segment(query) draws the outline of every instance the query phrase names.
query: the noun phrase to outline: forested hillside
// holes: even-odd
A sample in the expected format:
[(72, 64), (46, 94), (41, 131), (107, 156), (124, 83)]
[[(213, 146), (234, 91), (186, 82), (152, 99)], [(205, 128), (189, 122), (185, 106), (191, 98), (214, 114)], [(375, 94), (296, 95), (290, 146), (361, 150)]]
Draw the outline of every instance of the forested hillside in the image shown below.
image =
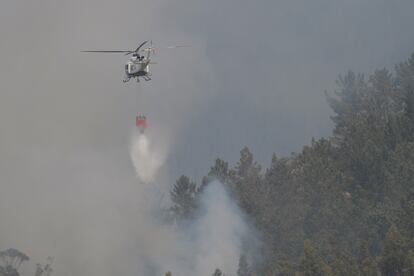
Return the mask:
[(274, 156), (266, 169), (258, 165), (248, 147), (241, 150), (240, 161), (232, 168), (225, 160), (217, 159), (202, 183), (194, 184), (186, 175), (179, 178), (170, 194), (174, 205), (171, 210), (174, 218), (179, 224), (197, 213), (197, 198), (211, 179), (218, 179), (226, 186), (257, 230), (261, 241), (260, 261), (249, 261), (250, 252), (245, 252), (240, 259), (239, 276), (256, 275), (336, 275), (414, 275), (414, 53), (408, 60), (396, 66), (393, 73), (386, 69), (378, 70), (369, 77), (351, 72), (338, 78), (336, 91), (326, 92), (328, 103), (333, 111), (334, 130), (331, 136), (313, 141), (299, 152), (287, 157)]

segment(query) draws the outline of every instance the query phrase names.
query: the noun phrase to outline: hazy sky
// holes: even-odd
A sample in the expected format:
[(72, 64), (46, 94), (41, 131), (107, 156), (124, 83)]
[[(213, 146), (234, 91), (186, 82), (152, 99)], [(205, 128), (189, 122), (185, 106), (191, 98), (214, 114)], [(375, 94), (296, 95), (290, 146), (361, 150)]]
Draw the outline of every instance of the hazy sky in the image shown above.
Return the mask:
[[(214, 74), (219, 95), (209, 102), (207, 109), (194, 120), (187, 132), (194, 137), (190, 141), (202, 145), (201, 138), (208, 136), (210, 159), (218, 154), (228, 161), (238, 157), (237, 150), (248, 144), (261, 162), (268, 162), (272, 151), (285, 155), (298, 150), (313, 137), (329, 135), (332, 126), (329, 119), (329, 109), (324, 96), (324, 90), (332, 91), (338, 74), (342, 74), (349, 70), (368, 73), (385, 66), (392, 69), (394, 64), (408, 57), (414, 49), (414, 33), (411, 27), (412, 21), (411, 12), (414, 7), (413, 1), (373, 1), (369, 0), (341, 1), (300, 1), (186, 1), (182, 4), (172, 4), (174, 11), (196, 11), (178, 19), (180, 27), (190, 33), (202, 35), (206, 38), (207, 55), (215, 70)], [(201, 156), (205, 154), (203, 147), (198, 148)], [(201, 132), (198, 126), (208, 126)], [(194, 153), (193, 149), (186, 154)]]
[[(336, 1), (321, 0), (269, 1), (202, 1), (186, 0), (164, 1), (58, 1), (44, 0), (28, 2), (7, 0), (2, 2), (0, 17), (2, 42), (1, 47), (1, 124), (4, 142), (0, 146), (10, 149), (24, 136), (31, 142), (20, 141), (26, 146), (66, 147), (72, 151), (74, 147), (103, 147), (105, 151), (115, 146), (124, 147), (136, 112), (146, 112), (151, 129), (162, 129), (174, 143), (171, 162), (174, 175), (185, 173), (199, 178), (217, 156), (232, 161), (237, 160), (239, 150), (245, 145), (250, 147), (262, 163), (269, 162), (272, 152), (285, 155), (298, 150), (312, 138), (329, 135), (332, 126), (329, 119), (329, 111), (323, 92), (333, 90), (336, 77), (350, 69), (359, 72), (369, 72), (385, 66), (390, 67), (408, 57), (414, 49), (414, 33), (412, 29), (412, 12), (414, 4), (411, 0), (386, 1), (370, 0)], [(193, 45), (191, 49), (164, 50), (154, 58), (158, 64), (153, 66), (153, 81), (148, 83), (122, 83), (125, 56), (118, 55), (80, 54), (81, 49), (129, 49), (146, 39), (153, 39), (159, 46), (183, 43)]]
[[(126, 0), (110, 1), (2, 0), (0, 4), (0, 184), (2, 189), (0, 195), (0, 248), (15, 247), (40, 258), (55, 250), (71, 260), (70, 264), (79, 263), (88, 252), (74, 254), (68, 246), (78, 250), (88, 237), (76, 226), (95, 217), (95, 211), (122, 205), (124, 201), (133, 200), (134, 170), (128, 155), (129, 140), (137, 111), (147, 115), (154, 143), (167, 143), (170, 149), (164, 169), (166, 179), (172, 183), (181, 173), (197, 178), (206, 173), (216, 157), (235, 163), (242, 147), (248, 145), (262, 165), (267, 166), (273, 152), (283, 155), (299, 150), (314, 137), (326, 136), (331, 133), (330, 111), (324, 96), (324, 90), (332, 91), (338, 75), (350, 70), (369, 73), (378, 68), (389, 67), (407, 58), (414, 50), (414, 35), (413, 22), (414, 0), (350, 0), (346, 1), (318, 0), (249, 1), (243, 0), (202, 0), (138, 1)], [(153, 81), (140, 83), (122, 83), (126, 56), (79, 53), (86, 49), (129, 49), (150, 38), (159, 46), (174, 44), (191, 44), (191, 48), (160, 51), (153, 59), (158, 63), (152, 67)], [(70, 221), (55, 220), (63, 216)], [(61, 244), (62, 235), (67, 241)], [(87, 230), (93, 232), (96, 225)]]

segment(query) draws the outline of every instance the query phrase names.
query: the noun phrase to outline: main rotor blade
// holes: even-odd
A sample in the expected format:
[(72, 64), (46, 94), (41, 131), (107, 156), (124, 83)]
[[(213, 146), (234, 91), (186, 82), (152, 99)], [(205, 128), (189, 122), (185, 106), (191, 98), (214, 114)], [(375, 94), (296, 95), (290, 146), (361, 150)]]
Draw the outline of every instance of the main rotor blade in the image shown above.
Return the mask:
[(127, 53), (132, 51), (108, 51), (92, 50), (88, 50), (86, 51), (82, 51), (80, 52), (85, 52), (100, 53)]
[(165, 47), (169, 49), (175, 48), (188, 47), (192, 47), (189, 45), (174, 45), (170, 46)]
[(137, 53), (141, 47), (147, 43), (149, 41), (145, 41), (139, 45), (136, 49), (135, 52)]
[(154, 52), (155, 50), (166, 49), (172, 49), (186, 47), (191, 47), (191, 45), (172, 45), (174, 46), (159, 47), (149, 47), (139, 50), (142, 52)]

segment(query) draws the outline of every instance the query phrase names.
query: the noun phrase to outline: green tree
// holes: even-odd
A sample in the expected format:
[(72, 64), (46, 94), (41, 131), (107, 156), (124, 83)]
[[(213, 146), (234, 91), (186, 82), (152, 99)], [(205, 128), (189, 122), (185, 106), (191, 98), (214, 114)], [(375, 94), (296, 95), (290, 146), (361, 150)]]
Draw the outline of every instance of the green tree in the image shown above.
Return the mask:
[(381, 261), (380, 265), (382, 273), (387, 276), (398, 276), (403, 274), (404, 268), (405, 258), (406, 254), (403, 249), (404, 243), (403, 238), (395, 225), (392, 225), (389, 230), (384, 241), (384, 250)]
[(229, 175), (228, 163), (218, 158), (219, 159), (216, 159), (214, 166), (211, 167), (209, 172), (208, 175), (209, 178), (214, 178), (221, 182), (221, 183), (225, 183), (228, 181)]
[(259, 201), (258, 195), (260, 194), (261, 176), (260, 174), (261, 168), (254, 160), (253, 155), (247, 147), (244, 147), (240, 153), (241, 157), (234, 170), (229, 171), (230, 185), (232, 190), (235, 194), (238, 200), (241, 207), (245, 212), (253, 217), (256, 212), (257, 214), (257, 204)]
[(404, 128), (405, 132), (405, 136), (408, 141), (414, 141), (414, 76), (414, 52), (410, 58), (406, 61), (396, 66), (396, 79), (397, 87), (401, 93), (404, 103), (404, 112), (405, 126)]
[(338, 83), (340, 91), (335, 93), (335, 97), (328, 96), (328, 101), (335, 114), (332, 118), (335, 123), (333, 142), (338, 148), (338, 153), (341, 157), (343, 168), (349, 171), (355, 180), (354, 190), (359, 186), (370, 191), (365, 194), (380, 199), (384, 196), (385, 166), (389, 153), (401, 139), (400, 114), (404, 110), (399, 91), (395, 88), (392, 76), (387, 70), (377, 70), (367, 83), (362, 75), (356, 75), (350, 71), (345, 77), (340, 77)]
[(325, 276), (330, 275), (330, 269), (322, 259), (319, 255), (317, 250), (316, 249), (311, 243), (309, 240), (305, 240), (304, 243), (304, 256), (302, 257), (301, 264), (301, 272), (302, 272), (304, 276)]
[(387, 161), (386, 174), (387, 185), (385, 190), (388, 198), (397, 204), (408, 194), (414, 193), (414, 187), (413, 183), (414, 175), (414, 142), (404, 142), (398, 144), (393, 152), (389, 156), (389, 160)]
[(197, 193), (197, 187), (195, 183), (191, 181), (188, 177), (183, 175), (177, 180), (175, 185), (170, 193), (171, 199), (174, 205), (173, 204), (172, 210), (176, 219), (189, 219), (193, 214), (197, 207), (196, 197)]

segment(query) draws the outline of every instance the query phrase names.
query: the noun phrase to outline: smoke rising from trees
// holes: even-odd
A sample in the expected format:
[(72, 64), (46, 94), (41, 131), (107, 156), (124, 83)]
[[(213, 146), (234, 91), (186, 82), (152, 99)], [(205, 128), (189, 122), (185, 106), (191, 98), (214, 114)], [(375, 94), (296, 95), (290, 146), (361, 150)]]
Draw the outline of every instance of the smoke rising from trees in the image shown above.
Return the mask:
[[(381, 196), (387, 191), (398, 201), (405, 190), (389, 183), (404, 183), (403, 188), (412, 184), (412, 144), (401, 144), (389, 151), (401, 138), (390, 140), (387, 131), (386, 146), (381, 143), (384, 132), (363, 130), (384, 127), (384, 119), (359, 127), (364, 120), (347, 121), (359, 131), (351, 139), (343, 140), (342, 154), (331, 156), (331, 143), (321, 141), (305, 148), (298, 158), (287, 157), (291, 151), (298, 151), (314, 137), (328, 136), (333, 127), (323, 92), (331, 88), (337, 75), (348, 70), (371, 73), (378, 67), (389, 67), (406, 58), (412, 51), (413, 40), (412, 15), (414, 0), (385, 1), (369, 0), (334, 1), (319, 0), (243, 1), (235, 0), (111, 1), (7, 0), (0, 3), (1, 64), (0, 69), (0, 141), (0, 249), (17, 248), (29, 256), (31, 261), (21, 265), (22, 275), (33, 275), (33, 264), (50, 255), (56, 256), (55, 270), (58, 275), (136, 275), (136, 271), (151, 274), (162, 265), (173, 272), (174, 256), (182, 256), (181, 251), (169, 253), (168, 248), (179, 248), (174, 232), (159, 221), (157, 211), (161, 196), (178, 176), (184, 173), (198, 179), (218, 156), (235, 164), (240, 149), (247, 144), (260, 164), (268, 162), (273, 152), (277, 153), (265, 174), (257, 173), (257, 167), (251, 168), (250, 181), (240, 176), (233, 182), (242, 196), (236, 200), (248, 216), (262, 219), (258, 223), (275, 250), (268, 255), (269, 267), (286, 264), (286, 271), (298, 264), (304, 237), (312, 240), (306, 247), (321, 246), (323, 255), (332, 248), (323, 247), (318, 241), (328, 242), (318, 229), (322, 225), (330, 225), (340, 238), (331, 240), (357, 245), (356, 238), (343, 239), (346, 231), (352, 217), (355, 228), (361, 222), (386, 221), (380, 225), (371, 224), (367, 236), (375, 239), (362, 251), (360, 261), (375, 269), (378, 255), (388, 224), (398, 217), (398, 231), (389, 231), (386, 256), (393, 261), (395, 251), (408, 252), (406, 247), (401, 248), (397, 233), (414, 232), (412, 222), (388, 213), (387, 202), (366, 201), (364, 196), (358, 199), (358, 193)], [(152, 126), (158, 126), (170, 136), (169, 153), (154, 185), (137, 185), (136, 173), (131, 164), (129, 132), (137, 112), (147, 113)], [(152, 66), (153, 80), (137, 87), (136, 83), (122, 85), (124, 56), (86, 56), (78, 52), (87, 48), (128, 48), (150, 38), (158, 45), (187, 43), (193, 46), (185, 51), (156, 53), (157, 65)], [(402, 66), (396, 82), (409, 86), (412, 80), (408, 66)], [(406, 197), (401, 204), (404, 217), (413, 217), (413, 197)], [(261, 183), (262, 177), (267, 184), (261, 191), (248, 183)], [(333, 184), (338, 179), (346, 184), (357, 178), (344, 189)], [(338, 215), (339, 203), (350, 211), (343, 216)], [(365, 110), (359, 113), (345, 104), (351, 115), (360, 116)], [(150, 263), (157, 257), (172, 264)], [(157, 135), (153, 135), (151, 145), (159, 146)], [(146, 271), (136, 259), (145, 260)], [(387, 167), (386, 181), (380, 177)], [(369, 171), (360, 170), (357, 164), (365, 166)], [(366, 183), (376, 188), (368, 191)], [(159, 241), (165, 235), (165, 245)], [(231, 178), (223, 173), (223, 179)]]
[(138, 225), (143, 225), (137, 231), (135, 238), (140, 249), (140, 253), (136, 260), (139, 265), (138, 271), (150, 275), (162, 275), (167, 271), (172, 271), (177, 275), (192, 275), (209, 276), (218, 266), (228, 275), (236, 275), (239, 259), (247, 242), (252, 246), (251, 242), (256, 241), (254, 233), (247, 223), (239, 208), (225, 189), (222, 183), (215, 181), (205, 183), (203, 188), (197, 188), (187, 179), (182, 179), (183, 186), (182, 190), (176, 190), (176, 196), (180, 197), (187, 191), (188, 198), (174, 198), (172, 210), (180, 205), (184, 208), (190, 208), (184, 201), (191, 201), (196, 209), (188, 209), (180, 216), (172, 216), (170, 221), (176, 221), (172, 225), (161, 219), (167, 210), (161, 211), (160, 194), (169, 193), (169, 187), (164, 191), (160, 184), (153, 183), (166, 156), (159, 153), (162, 150), (152, 143), (148, 135), (135, 133), (132, 138), (131, 157), (139, 179), (137, 200), (141, 203), (136, 215)]

